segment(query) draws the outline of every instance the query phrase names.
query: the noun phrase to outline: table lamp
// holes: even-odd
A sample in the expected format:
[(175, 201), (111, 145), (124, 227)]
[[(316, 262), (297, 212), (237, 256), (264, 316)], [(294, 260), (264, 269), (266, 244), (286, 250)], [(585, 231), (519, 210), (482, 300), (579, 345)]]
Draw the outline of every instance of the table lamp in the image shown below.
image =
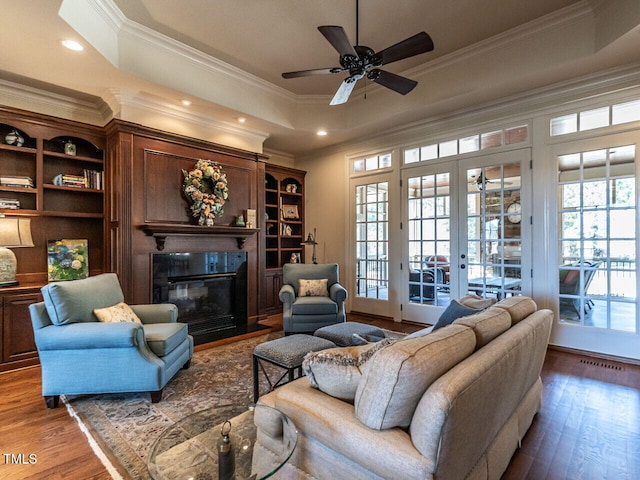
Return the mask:
[(311, 245), (313, 246), (312, 259), (313, 264), (317, 264), (316, 253), (316, 248), (317, 244), (316, 237), (316, 228), (314, 228), (314, 231), (313, 236), (309, 232), (307, 239), (303, 242), (301, 242), (301, 245)]
[(14, 217), (9, 218), (2, 215), (0, 218), (0, 288), (18, 285), (16, 279), (17, 261), (14, 253), (8, 248), (23, 247), (34, 247), (31, 234), (30, 221), (28, 218)]

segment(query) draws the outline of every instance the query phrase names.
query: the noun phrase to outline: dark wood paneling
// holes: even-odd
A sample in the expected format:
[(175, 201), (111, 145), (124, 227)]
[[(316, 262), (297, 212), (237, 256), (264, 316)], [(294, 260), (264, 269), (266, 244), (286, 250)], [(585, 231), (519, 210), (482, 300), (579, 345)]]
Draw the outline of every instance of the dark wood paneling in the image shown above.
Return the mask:
[[(158, 252), (156, 241), (141, 229), (145, 223), (192, 224), (198, 221), (190, 215), (189, 205), (182, 191), (183, 176), (182, 170), (191, 170), (199, 159), (211, 160), (220, 164), (227, 175), (230, 197), (224, 208), (224, 214), (217, 219), (216, 225), (229, 225), (249, 208), (259, 211), (264, 190), (264, 156), (153, 130), (116, 121), (107, 126), (110, 149), (116, 152), (115, 157), (110, 159), (109, 178), (113, 180), (108, 203), (111, 241), (117, 243), (111, 246), (112, 264), (121, 278), (131, 279), (123, 287), (127, 301), (131, 303), (148, 303), (152, 300), (151, 283), (152, 255)], [(264, 262), (258, 247), (260, 239), (259, 233), (247, 238), (244, 248), (248, 257), (248, 314), (250, 323), (255, 323), (264, 313), (264, 293)], [(224, 236), (172, 235), (166, 239), (163, 252), (238, 251), (238, 242), (233, 238)], [(117, 166), (119, 173), (112, 172)]]

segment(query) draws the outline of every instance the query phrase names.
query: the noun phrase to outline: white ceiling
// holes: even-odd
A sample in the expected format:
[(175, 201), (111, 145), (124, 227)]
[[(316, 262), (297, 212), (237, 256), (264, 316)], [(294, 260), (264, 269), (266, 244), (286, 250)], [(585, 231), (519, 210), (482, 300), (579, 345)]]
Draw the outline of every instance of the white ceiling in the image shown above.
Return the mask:
[[(407, 124), (422, 121), (605, 70), (640, 63), (640, 3), (636, 0), (459, 0), (446, 2), (434, 0), (364, 0), (360, 1), (359, 43), (378, 51), (424, 30), (434, 40), (435, 50), (384, 67), (419, 81), (418, 87), (406, 97), (368, 82), (361, 79), (348, 104), (329, 108), (328, 103), (346, 73), (284, 80), (281, 72), (338, 66), (339, 55), (316, 29), (320, 25), (342, 25), (354, 45), (356, 38), (356, 0), (24, 0), (18, 3), (2, 0), (4, 14), (0, 16), (3, 47), (0, 51), (0, 78), (78, 99), (97, 99), (110, 107), (112, 115), (144, 123), (148, 117), (133, 108), (132, 98), (155, 102), (159, 109), (184, 96), (195, 101), (189, 113), (181, 113), (185, 121), (213, 119), (228, 130), (240, 129), (263, 139), (266, 149), (298, 155)], [(70, 37), (80, 40), (87, 48), (79, 55), (60, 48), (59, 40)], [(317, 128), (329, 129), (329, 135), (321, 140), (314, 135)], [(245, 125), (232, 125), (239, 115), (249, 118)], [(186, 127), (177, 133), (190, 133)]]

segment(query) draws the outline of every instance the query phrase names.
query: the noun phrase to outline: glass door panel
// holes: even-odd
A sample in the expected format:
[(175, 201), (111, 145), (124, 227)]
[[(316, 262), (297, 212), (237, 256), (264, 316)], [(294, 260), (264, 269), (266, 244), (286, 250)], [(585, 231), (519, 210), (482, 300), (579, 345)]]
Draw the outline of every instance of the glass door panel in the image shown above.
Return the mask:
[(405, 225), (407, 245), (403, 264), (405, 287), (403, 291), (403, 304), (402, 319), (425, 323), (434, 323), (444, 308), (449, 304), (452, 293), (450, 288), (452, 264), (451, 260), (457, 238), (452, 236), (455, 226), (456, 207), (452, 203), (452, 187), (453, 181), (452, 164), (433, 167), (425, 167), (403, 172), (403, 195), (405, 199), (406, 224)]
[(636, 234), (636, 213), (635, 144), (558, 155), (558, 195), (559, 265), (558, 269), (560, 322), (638, 334), (636, 304), (637, 299)]
[(466, 181), (466, 242), (467, 246), (466, 261), (468, 292), (485, 297), (490, 295), (499, 299), (505, 296), (519, 294), (521, 290), (522, 246), (521, 168), (519, 162), (493, 164), (480, 167), (466, 168), (464, 177)]

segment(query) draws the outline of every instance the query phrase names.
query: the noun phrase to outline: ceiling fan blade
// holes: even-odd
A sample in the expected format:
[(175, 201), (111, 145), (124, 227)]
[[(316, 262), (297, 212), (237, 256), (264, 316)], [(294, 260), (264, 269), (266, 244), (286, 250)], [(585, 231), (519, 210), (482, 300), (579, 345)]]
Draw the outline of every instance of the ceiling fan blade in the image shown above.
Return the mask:
[(319, 26), (318, 29), (338, 52), (340, 53), (341, 57), (347, 55), (351, 55), (357, 58), (358, 56), (353, 46), (352, 46), (342, 26)]
[(421, 32), (381, 51), (376, 54), (381, 60), (381, 65), (384, 65), (420, 54), (434, 50), (434, 45), (432, 40), (426, 32)]
[(343, 81), (330, 103), (330, 105), (337, 105), (345, 103), (348, 99), (358, 79), (352, 77), (348, 77)]
[(282, 77), (286, 79), (302, 77), (321, 74), (330, 74), (339, 73), (343, 71), (343, 69), (339, 67), (332, 68), (314, 69), (308, 70), (288, 72), (282, 73)]
[(407, 94), (414, 89), (418, 82), (383, 70), (373, 69), (368, 73), (367, 77), (371, 80), (403, 95)]

